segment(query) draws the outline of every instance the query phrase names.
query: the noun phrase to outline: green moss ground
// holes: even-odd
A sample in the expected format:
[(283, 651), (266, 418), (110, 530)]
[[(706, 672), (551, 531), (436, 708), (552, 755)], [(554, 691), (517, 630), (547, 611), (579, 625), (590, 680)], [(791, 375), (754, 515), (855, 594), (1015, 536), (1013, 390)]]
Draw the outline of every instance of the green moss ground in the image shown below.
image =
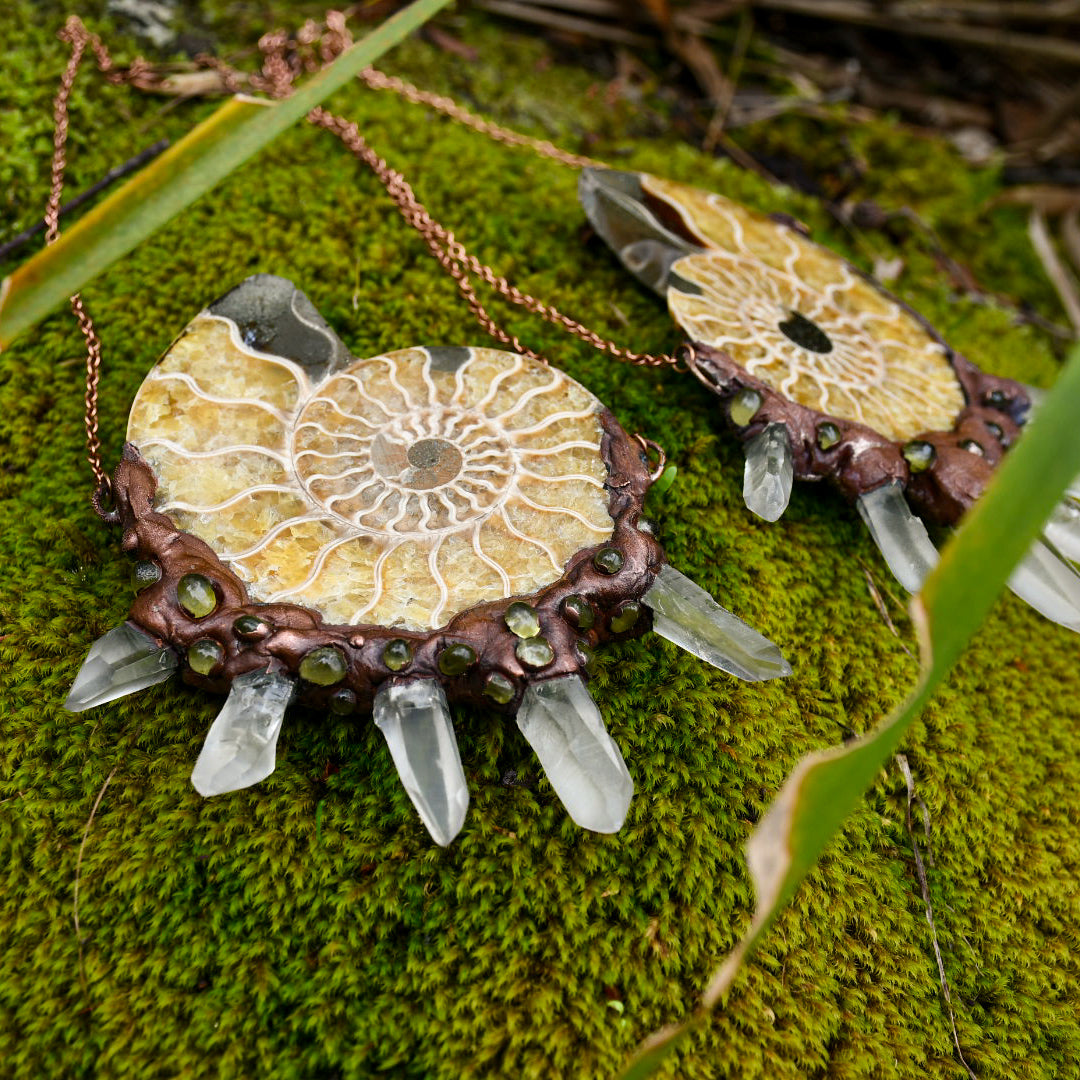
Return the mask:
[[(81, 437), (81, 343), (71, 319), (60, 313), (0, 359), (0, 620), (0, 875), (0, 1074), (21, 1077), (608, 1076), (647, 1033), (684, 1015), (749, 920), (752, 896), (740, 848), (798, 758), (866, 728), (901, 699), (916, 677), (913, 632), (893, 584), (853, 510), (829, 492), (799, 488), (782, 523), (766, 526), (742, 508), (739, 452), (723, 438), (711, 398), (687, 376), (621, 368), (517, 311), (507, 325), (613, 405), (626, 427), (662, 441), (681, 473), (657, 514), (671, 561), (782, 645), (797, 674), (782, 684), (738, 684), (653, 636), (604, 653), (593, 687), (637, 785), (628, 823), (617, 837), (587, 835), (568, 822), (517, 730), (490, 712), (458, 713), (458, 734), (473, 801), (463, 834), (446, 852), (431, 845), (397, 780), (380, 736), (367, 721), (291, 715), (273, 777), (255, 789), (204, 802), (187, 778), (219, 701), (172, 683), (79, 716), (60, 705), (90, 642), (126, 615), (128, 566), (114, 534), (90, 513)], [(931, 892), (963, 1050), (980, 1078), (1080, 1075), (1077, 936), (1080, 925), (1080, 679), (1077, 641), (1009, 597), (1001, 602), (937, 701), (908, 734), (905, 748), (932, 820)], [(359, 356), (410, 344), (486, 343), (450, 284), (391, 210), (382, 192), (326, 134), (297, 129), (85, 291), (105, 343), (102, 439), (115, 458), (131, 398), (147, 368), (196, 310), (248, 274), (266, 270), (296, 279)], [(742, 975), (728, 1005), (664, 1072), (667, 1077), (960, 1077), (904, 821), (904, 781), (887, 770)], [(639, 351), (665, 349), (678, 340), (659, 303), (634, 285), (595, 242), (583, 247), (574, 173), (486, 141), (392, 98), (354, 88), (335, 99), (462, 240), (521, 286)], [(653, 121), (625, 104), (609, 108), (588, 74), (546, 63), (544, 47), (484, 21), (448, 22), (483, 55), (474, 65), (411, 41), (385, 65), (573, 148), (592, 130), (594, 154), (796, 213), (845, 252), (890, 251), (873, 235), (857, 250), (816, 204), (673, 142), (638, 137)], [(857, 128), (838, 114), (834, 124), (791, 120), (750, 137), (812, 155), (845, 134), (871, 167), (859, 196), (918, 208), (987, 284), (1058, 314), (1016, 211), (981, 207), (998, 188), (993, 171), (972, 172), (950, 150), (888, 122)], [(20, 0), (3, 17), (0, 181), (12, 230), (33, 220), (47, 193), (50, 99), (63, 55), (43, 6)], [(998, 309), (956, 297), (913, 236), (898, 289), (986, 368), (1048, 385), (1058, 365), (1047, 338)], [(86, 78), (76, 94), (72, 192), (161, 135), (181, 133), (208, 105), (171, 109)], [(71, 911), (79, 845), (96, 796), (111, 775), (83, 852), (77, 937)], [(866, 575), (883, 591), (898, 637), (877, 614)]]

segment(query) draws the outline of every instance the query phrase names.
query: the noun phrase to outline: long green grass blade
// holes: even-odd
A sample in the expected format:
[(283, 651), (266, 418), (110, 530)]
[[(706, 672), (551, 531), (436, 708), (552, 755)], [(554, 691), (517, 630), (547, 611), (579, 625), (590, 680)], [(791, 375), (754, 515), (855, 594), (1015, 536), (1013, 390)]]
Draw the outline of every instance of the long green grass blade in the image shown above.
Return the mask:
[(0, 284), (0, 350), (6, 347), (179, 212), (195, 201), (329, 96), (450, 2), (446, 0), (416, 0), (341, 54), (334, 63), (310, 79), (289, 98), (265, 104), (242, 98), (232, 99), (64, 233), (56, 243), (29, 259)]
[(1038, 419), (1006, 458), (988, 491), (970, 512), (919, 596), (912, 600), (912, 614), (921, 636), (921, 676), (907, 700), (868, 734), (843, 747), (810, 754), (796, 766), (747, 844), (747, 858), (755, 886), (757, 908), (749, 931), (714, 976), (697, 1009), (686, 1022), (659, 1031), (641, 1046), (621, 1075), (621, 1080), (643, 1080), (656, 1070), (676, 1044), (722, 1002), (744, 959), (794, 892), (899, 745), (904, 734), (961, 655), (1071, 480), (1080, 472), (1080, 426), (1074, 421), (1080, 402), (1080, 346), (1040, 409)]

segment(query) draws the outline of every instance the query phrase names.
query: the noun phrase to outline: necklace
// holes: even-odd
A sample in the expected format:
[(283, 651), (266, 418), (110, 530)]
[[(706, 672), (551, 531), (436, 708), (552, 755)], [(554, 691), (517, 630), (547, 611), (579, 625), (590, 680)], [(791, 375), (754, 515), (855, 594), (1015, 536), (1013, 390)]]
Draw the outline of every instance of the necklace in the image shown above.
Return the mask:
[[(777, 648), (668, 565), (642, 509), (646, 492), (664, 464), (657, 445), (629, 435), (590, 392), (530, 352), (461, 347), (407, 348), (371, 358), (355, 358), (302, 293), (284, 278), (256, 274), (197, 314), (145, 379), (130, 412), (127, 443), (111, 481), (104, 470), (96, 428), (101, 345), (79, 297), (72, 301), (88, 344), (86, 425), (97, 513), (122, 528), (122, 547), (135, 557), (131, 616), (93, 644), (65, 704), (76, 712), (153, 685), (179, 671), (187, 682), (229, 696), (209, 732), (191, 779), (202, 795), (214, 795), (252, 785), (272, 773), (285, 711), (294, 701), (346, 714), (370, 708), (419, 815), (437, 843), (448, 844), (464, 824), (469, 795), (449, 711), (451, 701), (482, 703), (514, 715), (571, 817), (581, 826), (606, 833), (622, 826), (634, 786), (585, 684), (594, 647), (655, 631), (731, 674), (751, 680), (786, 676), (791, 670)], [(66, 28), (73, 52), (57, 97), (52, 191), (46, 216), (49, 242), (56, 238), (70, 91), (82, 53), (91, 46), (105, 70), (111, 66), (101, 44), (75, 21)], [(422, 226), (432, 247), (454, 239), (428, 218), (406, 184), (375, 158), (376, 173)], [(321, 110), (311, 117), (362, 156), (366, 150), (353, 126)], [(456, 279), (478, 315), (486, 316), (464, 274)], [(624, 354), (633, 363), (674, 363), (674, 358)], [(516, 345), (491, 321), (490, 332)]]
[[(928, 322), (867, 275), (811, 239), (806, 228), (786, 214), (762, 215), (720, 195), (644, 174), (621, 172), (481, 119), (453, 101), (370, 69), (362, 75), (367, 85), (430, 108), (498, 142), (523, 147), (582, 172), (579, 192), (589, 222), (633, 275), (666, 299), (673, 318), (690, 340), (682, 349), (685, 367), (720, 400), (722, 419), (745, 445), (744, 501), (757, 516), (775, 522), (785, 511), (794, 479), (830, 482), (854, 503), (894, 577), (910, 592), (917, 592), (939, 556), (925, 523), (953, 527), (982, 493), (1009, 446), (1019, 437), (1042, 397), (1039, 389), (987, 373), (949, 347)], [(666, 360), (625, 351), (508, 283), (423, 212), (408, 185), (369, 148), (354, 127), (325, 117), (311, 117), (343, 140), (387, 187), (407, 221), (420, 231), (436, 258), (458, 282), (480, 324), (497, 339), (522, 349), (495, 324), (467, 285), (467, 273), (473, 273), (502, 295), (623, 362), (660, 367)], [(1045, 617), (1080, 632), (1080, 478), (1076, 480), (1009, 581), (1011, 590)]]

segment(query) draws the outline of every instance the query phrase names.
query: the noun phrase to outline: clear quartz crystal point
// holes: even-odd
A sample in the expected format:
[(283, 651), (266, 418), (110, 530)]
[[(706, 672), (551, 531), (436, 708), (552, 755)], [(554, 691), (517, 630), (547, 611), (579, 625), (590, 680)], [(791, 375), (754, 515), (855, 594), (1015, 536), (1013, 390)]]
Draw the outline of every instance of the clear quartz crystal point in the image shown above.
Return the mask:
[(1080, 632), (1080, 575), (1043, 542), (1037, 539), (1009, 579), (1009, 589), (1047, 618), (1069, 629)]
[(1066, 558), (1074, 562), (1080, 563), (1080, 501), (1074, 500), (1071, 494), (1058, 504), (1043, 531), (1043, 535), (1050, 545)]
[(744, 680), (757, 681), (789, 676), (793, 670), (775, 644), (717, 603), (706, 591), (669, 565), (664, 565), (642, 600), (653, 610), (653, 629), (662, 636), (714, 666)]
[(178, 663), (176, 655), (171, 649), (161, 647), (146, 633), (125, 622), (105, 634), (93, 644), (80, 670), (65, 702), (65, 708), (75, 713), (161, 683), (174, 672)]
[(462, 828), (469, 803), (469, 795), (447, 701), (442, 688), (433, 679), (418, 679), (413, 681), (383, 684), (374, 699), (374, 719), (385, 738), (402, 783), (425, 826), (436, 843), (447, 847)]
[(918, 592), (927, 576), (936, 565), (939, 557), (923, 522), (912, 513), (898, 481), (889, 482), (859, 497), (857, 504), (860, 513), (881, 553), (897, 581), (910, 593)]
[(793, 479), (793, 464), (790, 440), (786, 427), (781, 424), (770, 424), (746, 444), (745, 451), (746, 455), (743, 493), (746, 506), (759, 517), (771, 522), (778, 520), (786, 510), (790, 497)]
[(532, 684), (526, 691), (516, 718), (518, 726), (536, 754), (552, 786), (572, 820), (580, 826), (595, 832), (614, 833), (622, 826), (633, 794), (633, 783), (617, 746), (606, 730), (600, 712), (579, 675), (568, 675)]
[(207, 797), (252, 786), (273, 773), (276, 762), (276, 746), (285, 712), (295, 690), (295, 681), (280, 674), (259, 670), (234, 678), (226, 703), (210, 728), (191, 776), (192, 784), (201, 795)]

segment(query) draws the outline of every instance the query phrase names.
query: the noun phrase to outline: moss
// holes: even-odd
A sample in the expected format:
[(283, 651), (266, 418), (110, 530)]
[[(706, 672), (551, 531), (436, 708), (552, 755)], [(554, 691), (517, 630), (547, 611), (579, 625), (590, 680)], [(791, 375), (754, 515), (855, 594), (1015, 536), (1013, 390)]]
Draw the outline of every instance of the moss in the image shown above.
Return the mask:
[[(64, 312), (3, 356), (0, 388), (2, 616), (0, 1056), (13, 1076), (588, 1076), (609, 1074), (643, 1035), (684, 1014), (749, 920), (752, 895), (740, 848), (799, 756), (865, 729), (900, 699), (915, 678), (913, 633), (892, 583), (854, 511), (828, 491), (798, 488), (783, 522), (768, 527), (741, 507), (739, 452), (721, 436), (713, 400), (685, 375), (618, 367), (527, 314), (496, 309), (509, 328), (610, 402), (627, 426), (662, 441), (680, 474), (658, 513), (670, 560), (781, 644), (797, 671), (785, 684), (742, 685), (651, 636), (601, 653), (593, 686), (638, 789), (626, 828), (613, 838), (586, 834), (570, 824), (517, 731), (490, 712), (460, 712), (456, 723), (473, 801), (462, 837), (446, 852), (430, 844), (367, 717), (291, 714), (274, 776), (255, 789), (204, 802), (187, 779), (219, 701), (171, 683), (79, 716), (60, 707), (88, 644), (126, 614), (130, 569), (114, 534), (91, 515), (81, 439), (81, 342)], [(964, 1052), (980, 1077), (1076, 1076), (1080, 1066), (1077, 960), (1080, 788), (1076, 639), (1006, 598), (904, 746), (932, 818), (932, 896)], [(459, 297), (369, 178), (325, 134), (298, 128), (85, 291), (105, 342), (102, 440), (115, 456), (132, 396), (149, 365), (196, 310), (250, 272), (292, 276), (360, 355), (413, 343), (484, 343)], [(688, 1078), (959, 1076), (904, 821), (904, 782), (887, 770), (750, 963), (726, 1007), (665, 1072)], [(351, 88), (334, 100), (415, 183), (419, 195), (472, 249), (522, 286), (626, 345), (656, 351), (676, 342), (664, 312), (594, 242), (583, 246), (572, 172), (497, 145), (389, 97)], [(644, 106), (609, 105), (589, 74), (547, 63), (544, 46), (482, 20), (448, 20), (482, 55), (474, 65), (411, 41), (386, 66), (564, 144), (794, 213), (865, 262), (866, 252), (830, 224), (819, 205), (672, 141), (640, 142)], [(997, 178), (965, 170), (950, 151), (884, 121), (854, 131), (868, 164), (865, 196), (918, 208), (993, 285), (1052, 304), (1035, 271), (1021, 218), (979, 209)], [(46, 198), (49, 100), (64, 54), (26, 0), (9, 6), (2, 38), (6, 71), (25, 73), (0, 120), (1, 172), (12, 227), (32, 221)], [(1049, 340), (1002, 311), (953, 296), (913, 234), (899, 288), (986, 368), (1048, 384), (1057, 365)], [(71, 191), (163, 134), (177, 135), (210, 106), (172, 108), (87, 77), (76, 92)], [(808, 156), (850, 127), (839, 115), (834, 126), (788, 121), (785, 138)], [(72, 894), (85, 827), (108, 777), (82, 856), (77, 933)], [(867, 580), (883, 592), (897, 635), (877, 615)]]

